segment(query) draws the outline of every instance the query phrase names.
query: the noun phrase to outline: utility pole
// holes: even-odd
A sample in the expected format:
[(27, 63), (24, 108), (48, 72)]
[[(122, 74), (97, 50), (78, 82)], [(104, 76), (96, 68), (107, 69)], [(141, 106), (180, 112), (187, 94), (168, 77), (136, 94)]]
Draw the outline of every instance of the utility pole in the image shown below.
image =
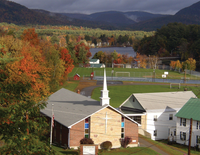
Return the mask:
[(189, 138), (188, 151), (188, 155), (190, 155), (191, 144), (192, 130), (192, 117), (190, 120), (190, 125)]

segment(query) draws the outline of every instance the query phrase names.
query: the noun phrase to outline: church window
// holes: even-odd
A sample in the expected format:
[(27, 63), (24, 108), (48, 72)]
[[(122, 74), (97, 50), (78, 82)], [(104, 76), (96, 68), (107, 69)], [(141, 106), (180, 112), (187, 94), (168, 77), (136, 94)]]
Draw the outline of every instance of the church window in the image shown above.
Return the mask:
[(122, 115), (121, 122), (121, 138), (124, 138), (125, 132), (125, 119)]
[(85, 138), (89, 138), (89, 125), (90, 121), (89, 118), (86, 118), (85, 121)]

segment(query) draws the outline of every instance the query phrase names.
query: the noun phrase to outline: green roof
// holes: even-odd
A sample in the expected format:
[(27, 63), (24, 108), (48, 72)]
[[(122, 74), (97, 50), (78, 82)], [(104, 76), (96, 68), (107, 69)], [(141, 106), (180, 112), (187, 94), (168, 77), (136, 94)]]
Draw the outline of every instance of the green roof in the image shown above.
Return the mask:
[(191, 98), (179, 111), (175, 116), (183, 118), (190, 119), (192, 118), (194, 120), (200, 121), (200, 99), (198, 98)]

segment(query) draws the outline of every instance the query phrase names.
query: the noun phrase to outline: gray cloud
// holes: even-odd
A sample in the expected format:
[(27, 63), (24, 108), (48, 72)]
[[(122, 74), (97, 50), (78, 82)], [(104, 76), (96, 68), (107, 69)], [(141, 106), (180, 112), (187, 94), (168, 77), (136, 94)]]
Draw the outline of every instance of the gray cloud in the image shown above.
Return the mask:
[(113, 10), (114, 11), (145, 11), (153, 13), (171, 14), (175, 14), (177, 12), (181, 9), (189, 6), (199, 1), (200, 0), (146, 0), (11, 0), (13, 1), (20, 4), (32, 9), (42, 9), (47, 10), (52, 12), (73, 13), (84, 13), (88, 14), (96, 12), (107, 11)]

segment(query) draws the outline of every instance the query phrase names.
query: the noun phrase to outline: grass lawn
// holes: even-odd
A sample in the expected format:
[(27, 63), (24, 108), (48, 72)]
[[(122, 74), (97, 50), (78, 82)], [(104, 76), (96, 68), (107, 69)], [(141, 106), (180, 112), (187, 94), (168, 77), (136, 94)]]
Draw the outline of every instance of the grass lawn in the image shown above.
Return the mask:
[[(169, 146), (173, 148), (175, 148), (182, 151), (188, 152), (188, 146), (184, 145), (176, 144), (177, 143), (170, 145), (167, 144), (167, 140), (164, 140), (160, 141), (160, 142)], [(194, 155), (198, 154), (199, 155), (200, 153), (200, 151), (196, 151), (195, 148), (191, 147), (191, 154), (193, 155), (194, 153)]]
[[(184, 91), (184, 88), (188, 88), (188, 90), (192, 90), (194, 93), (200, 97), (200, 87), (192, 86), (181, 86), (181, 88), (175, 87), (171, 89), (170, 90), (169, 85), (137, 85), (137, 83), (134, 83), (134, 85), (131, 84), (127, 85), (109, 86), (108, 86), (110, 101), (110, 105), (114, 107), (118, 107), (133, 93), (143, 93), (160, 92)], [(100, 101), (100, 99), (102, 87), (98, 87), (93, 90), (92, 97), (94, 99)]]
[[(124, 68), (114, 68), (114, 75), (112, 76), (116, 76), (116, 72), (128, 72), (130, 73), (130, 77), (136, 77), (151, 78), (153, 75), (153, 69), (146, 69)], [(89, 77), (92, 71), (94, 71), (96, 77), (97, 76), (103, 76), (103, 68), (87, 68), (75, 67), (72, 71), (72, 72), (67, 76), (72, 77), (77, 73), (83, 78), (84, 77)], [(164, 72), (168, 72), (167, 78), (170, 79), (180, 79), (184, 77), (184, 74), (182, 73), (177, 72), (169, 70), (161, 70), (157, 69), (155, 70), (156, 76), (156, 78), (162, 78), (162, 74), (164, 74)], [(111, 77), (112, 75), (111, 73), (112, 69), (113, 68), (106, 68), (106, 75)], [(197, 78), (196, 76), (186, 75), (187, 78), (199, 80), (200, 78), (200, 77)], [(127, 73), (121, 74), (121, 75), (117, 73), (119, 77), (120, 76), (124, 76), (125, 77), (129, 75)]]
[(79, 81), (66, 81), (63, 85), (59, 87), (59, 89), (64, 88), (65, 88), (71, 91), (75, 91), (75, 90), (79, 84)]
[[(125, 148), (127, 149), (121, 148), (117, 149), (113, 149), (109, 151), (101, 150), (99, 150), (99, 154), (102, 155), (132, 155), (130, 154), (139, 155), (158, 155), (158, 153), (153, 150), (149, 148), (139, 147), (134, 147), (132, 148)], [(65, 150), (62, 148), (55, 146), (53, 146), (54, 151), (55, 149), (56, 155), (79, 155), (79, 152), (75, 150)]]
[(138, 155), (158, 155), (158, 153), (153, 150), (149, 148), (141, 147), (136, 147), (132, 148), (128, 148), (124, 149), (125, 148), (116, 149), (109, 151), (102, 151), (104, 152), (99, 151), (101, 155), (133, 155), (131, 154)]
[(145, 137), (141, 135), (139, 136), (144, 139), (153, 145), (154, 145), (165, 152), (171, 155), (182, 155), (187, 154), (187, 151), (183, 150), (177, 150), (175, 147), (173, 148), (170, 146), (162, 143), (158, 141), (151, 140), (150, 138)]
[(79, 152), (76, 150), (66, 150), (60, 147), (54, 146), (52, 146), (53, 149), (56, 153), (56, 155), (79, 155)]

